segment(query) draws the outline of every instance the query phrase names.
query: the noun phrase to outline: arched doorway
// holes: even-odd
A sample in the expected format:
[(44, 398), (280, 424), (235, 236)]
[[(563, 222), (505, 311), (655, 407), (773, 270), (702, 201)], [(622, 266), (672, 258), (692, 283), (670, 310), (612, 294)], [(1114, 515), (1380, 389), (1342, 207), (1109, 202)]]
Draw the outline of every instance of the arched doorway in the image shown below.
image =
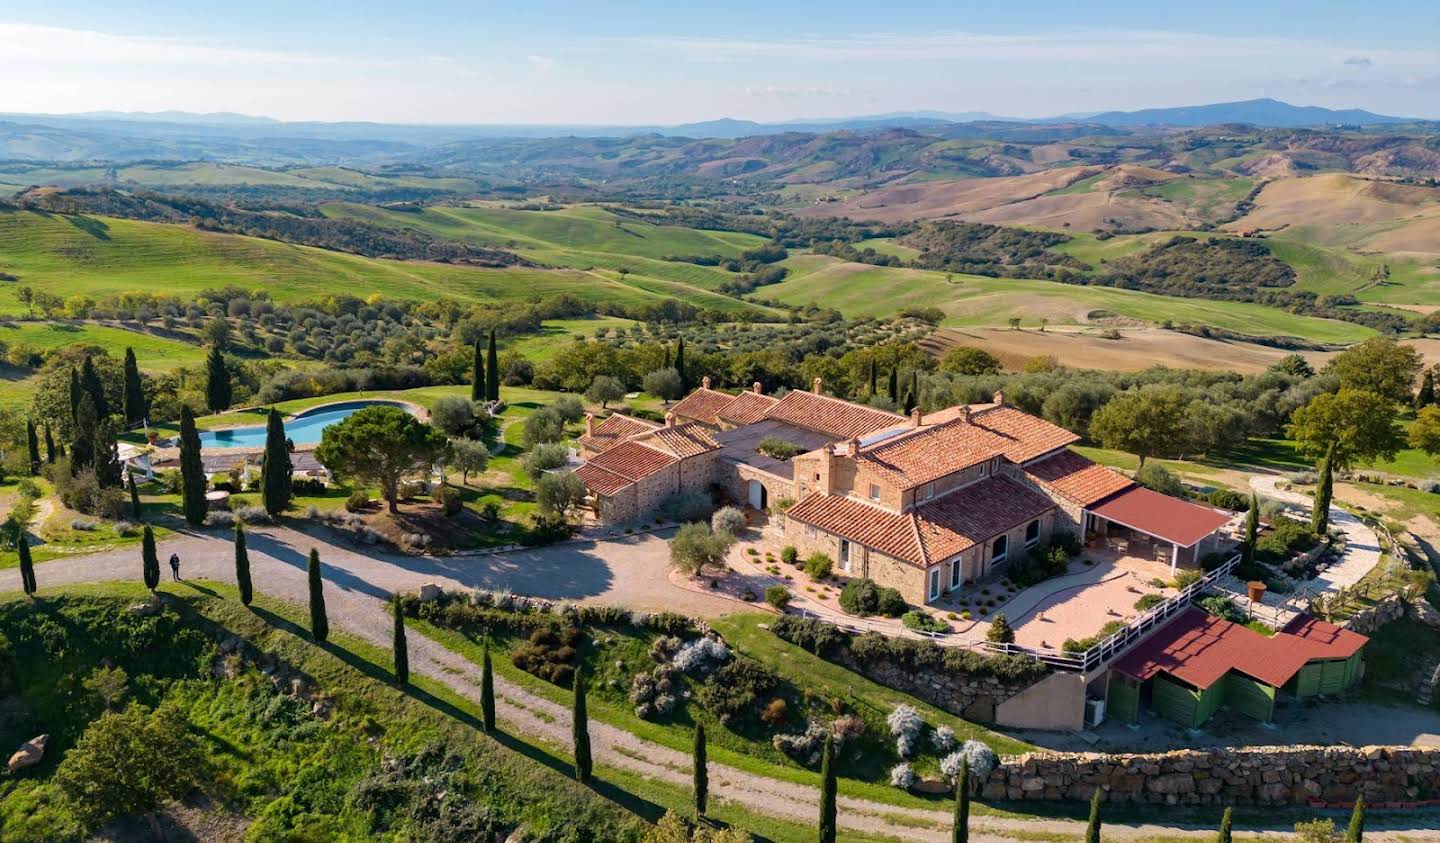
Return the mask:
[(747, 488), (747, 503), (751, 508), (762, 511), (766, 509), (768, 504), (768, 497), (766, 488), (761, 482), (752, 479), (748, 481)]

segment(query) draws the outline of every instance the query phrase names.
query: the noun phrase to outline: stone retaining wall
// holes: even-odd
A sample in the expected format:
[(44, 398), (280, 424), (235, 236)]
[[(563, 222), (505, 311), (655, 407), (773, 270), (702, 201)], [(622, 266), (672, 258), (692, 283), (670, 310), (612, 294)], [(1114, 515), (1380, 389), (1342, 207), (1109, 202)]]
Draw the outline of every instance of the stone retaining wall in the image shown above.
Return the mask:
[(878, 683), (916, 697), (930, 704), (974, 722), (995, 723), (996, 707), (1001, 703), (1016, 696), (1035, 684), (1037, 680), (1013, 684), (993, 676), (968, 674), (957, 672), (918, 670), (886, 662), (861, 665), (845, 650), (837, 661)]
[(1367, 804), (1378, 807), (1408, 807), (1418, 802), (1440, 798), (1440, 749), (1411, 747), (1356, 747), (1281, 746), (1207, 750), (1187, 750), (1154, 754), (1032, 754), (1005, 757), (980, 788), (986, 800), (1088, 800), (1097, 786), (1103, 789), (1106, 801), (1175, 805), (1226, 805), (1347, 804), (1363, 793)]
[(1406, 605), (1399, 594), (1391, 594), (1374, 605), (1351, 616), (1343, 625), (1354, 632), (1366, 635), (1370, 635), (1389, 623), (1403, 616), (1406, 611)]

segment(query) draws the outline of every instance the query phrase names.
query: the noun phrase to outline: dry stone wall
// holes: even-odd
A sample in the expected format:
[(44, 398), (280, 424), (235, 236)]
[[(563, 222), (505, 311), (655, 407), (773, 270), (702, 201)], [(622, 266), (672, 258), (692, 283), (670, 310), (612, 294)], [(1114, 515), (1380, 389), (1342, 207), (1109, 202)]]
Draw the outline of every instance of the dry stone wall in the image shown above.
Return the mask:
[(1440, 749), (1411, 747), (1358, 747), (1279, 746), (1207, 750), (1188, 750), (1154, 754), (1032, 754), (1005, 757), (980, 788), (986, 800), (1088, 800), (1098, 786), (1106, 801), (1172, 805), (1341, 805), (1353, 802), (1361, 793), (1373, 807), (1412, 807), (1440, 799)]

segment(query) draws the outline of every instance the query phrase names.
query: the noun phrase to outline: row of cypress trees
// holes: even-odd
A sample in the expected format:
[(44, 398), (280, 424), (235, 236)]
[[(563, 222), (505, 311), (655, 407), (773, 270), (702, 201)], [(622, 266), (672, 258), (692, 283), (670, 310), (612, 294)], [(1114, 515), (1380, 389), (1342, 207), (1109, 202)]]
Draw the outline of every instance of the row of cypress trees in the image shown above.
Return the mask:
[(471, 400), (475, 402), (499, 401), (500, 376), (495, 332), (492, 328), (488, 340), (488, 346), (482, 358), (482, 347), (479, 339), (474, 343), (473, 350)]

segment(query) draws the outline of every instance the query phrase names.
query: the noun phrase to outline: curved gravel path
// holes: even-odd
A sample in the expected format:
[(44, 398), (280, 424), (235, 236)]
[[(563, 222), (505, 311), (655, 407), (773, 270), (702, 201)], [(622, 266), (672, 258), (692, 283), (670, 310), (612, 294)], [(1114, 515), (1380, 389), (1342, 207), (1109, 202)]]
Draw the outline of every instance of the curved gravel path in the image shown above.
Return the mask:
[[(428, 581), (455, 589), (510, 581), (517, 592), (552, 594), (578, 581), (559, 570), (565, 562), (583, 567), (588, 556), (604, 556), (615, 578), (654, 577), (653, 565), (643, 560), (626, 571), (627, 559), (647, 560), (664, 541), (649, 535), (602, 543), (576, 543), (529, 552), (463, 558), (409, 557), (359, 549), (287, 527), (268, 527), (246, 531), (253, 578), (261, 592), (303, 603), (308, 599), (306, 567), (310, 547), (318, 548), (324, 565), (327, 607), (333, 624), (379, 647), (390, 647), (392, 630), (385, 603), (394, 591), (412, 591)], [(817, 817), (818, 789), (769, 778), (712, 762), (710, 766), (711, 798), (743, 805), (749, 810), (809, 826)], [(690, 754), (650, 742), (608, 724), (591, 722), (593, 756), (598, 763), (687, 789), (691, 785)], [(949, 811), (899, 807), (841, 795), (839, 826), (857, 833), (917, 841), (949, 840)], [(570, 744), (569, 709), (496, 676), (497, 710), (503, 731), (550, 745), (563, 753)], [(35, 571), (42, 591), (56, 585), (140, 578), (139, 549), (134, 547), (40, 563)], [(179, 552), (184, 577), (234, 583), (232, 544), (227, 536), (188, 532), (161, 543), (162, 559)], [(413, 630), (409, 637), (411, 668), (470, 699), (479, 700), (479, 671), (473, 663)], [(1084, 824), (1068, 820), (974, 817), (971, 840), (992, 841), (1078, 836)], [(1106, 825), (1106, 839), (1139, 841), (1160, 838), (1212, 839), (1214, 831), (1184, 829), (1159, 824)], [(675, 588), (649, 592), (637, 589), (636, 605), (665, 600), (648, 608), (674, 608)], [(18, 570), (0, 570), (0, 591), (19, 590)], [(711, 597), (707, 615), (734, 609), (728, 601)], [(1440, 833), (1406, 832), (1407, 840), (1440, 840)], [(584, 598), (602, 601), (609, 588)], [(1377, 832), (1366, 839), (1398, 839)], [(1262, 836), (1290, 837), (1273, 831)]]

